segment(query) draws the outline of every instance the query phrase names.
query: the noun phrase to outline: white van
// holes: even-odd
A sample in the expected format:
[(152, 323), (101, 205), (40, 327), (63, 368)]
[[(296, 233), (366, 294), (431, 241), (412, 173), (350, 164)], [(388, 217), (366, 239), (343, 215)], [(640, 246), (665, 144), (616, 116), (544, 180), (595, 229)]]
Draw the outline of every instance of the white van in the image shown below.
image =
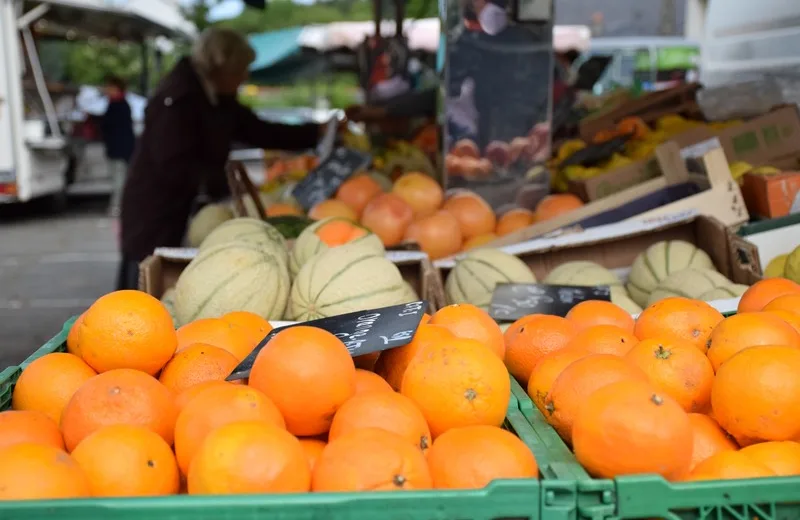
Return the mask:
[(709, 0), (706, 11), (704, 38), (702, 44), (700, 80), (706, 86), (713, 87), (761, 78), (765, 74), (774, 73), (800, 75), (800, 0)]
[(67, 129), (69, 122), (62, 116), (53, 100), (53, 92), (64, 91), (64, 85), (54, 85), (48, 82), (38, 58), (37, 38), (55, 38), (67, 41), (78, 41), (96, 38), (151, 44), (157, 37), (180, 38), (190, 37), (195, 28), (183, 19), (177, 5), (169, 0), (119, 0), (112, 3), (104, 0), (0, 0), (0, 203), (25, 202), (35, 198), (50, 196), (57, 202), (63, 203), (70, 177), (70, 161), (75, 159)]

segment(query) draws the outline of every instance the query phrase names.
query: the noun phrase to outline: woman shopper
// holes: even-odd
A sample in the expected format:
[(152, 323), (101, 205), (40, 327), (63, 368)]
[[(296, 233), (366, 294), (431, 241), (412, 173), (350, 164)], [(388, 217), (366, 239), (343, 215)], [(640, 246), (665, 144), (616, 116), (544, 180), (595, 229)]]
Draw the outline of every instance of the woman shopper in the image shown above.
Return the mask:
[(157, 247), (177, 247), (181, 245), (194, 200), (203, 188), (211, 199), (223, 198), (228, 192), (224, 169), (233, 141), (260, 148), (299, 150), (314, 148), (322, 129), (317, 125), (283, 125), (264, 122), (236, 100), (237, 91), (248, 75), (248, 69), (256, 55), (243, 36), (229, 29), (211, 28), (202, 33), (194, 44), (190, 56), (182, 59), (162, 81), (149, 101), (145, 114), (145, 127), (133, 155), (122, 199), (121, 226), (121, 248), (122, 258), (117, 284), (119, 289), (137, 289), (139, 263)]

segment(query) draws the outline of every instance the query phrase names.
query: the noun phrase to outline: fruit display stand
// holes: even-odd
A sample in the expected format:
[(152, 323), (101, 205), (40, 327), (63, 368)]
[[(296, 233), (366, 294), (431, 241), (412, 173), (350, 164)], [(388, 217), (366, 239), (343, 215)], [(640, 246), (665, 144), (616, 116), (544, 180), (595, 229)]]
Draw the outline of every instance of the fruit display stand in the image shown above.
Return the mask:
[[(573, 511), (562, 511), (568, 518), (578, 520), (628, 520), (648, 518), (671, 520), (747, 519), (776, 520), (800, 517), (800, 502), (797, 491), (800, 481), (800, 477), (774, 477), (757, 479), (676, 483), (669, 482), (657, 475), (636, 475), (607, 479), (592, 479), (580, 465), (570, 450), (531, 400), (519, 401), (521, 411), (538, 437), (547, 447), (548, 457), (540, 461), (540, 471), (543, 476), (543, 488), (547, 488), (547, 478), (572, 482), (576, 495)], [(516, 381), (512, 381), (512, 393), (516, 398), (527, 397), (526, 393)]]
[(590, 203), (574, 210), (509, 234), (491, 242), (486, 246), (493, 247), (506, 246), (527, 241), (563, 228), (574, 226), (587, 228), (629, 220), (633, 221), (691, 210), (715, 218), (727, 226), (734, 226), (746, 222), (749, 218), (739, 187), (732, 177), (723, 151), (718, 148), (710, 150), (701, 157), (707, 176), (689, 174), (677, 143), (668, 142), (657, 149), (656, 153), (660, 168), (664, 175)]
[[(161, 298), (167, 289), (174, 287), (180, 274), (197, 254), (197, 250), (192, 248), (158, 248), (140, 264), (139, 289), (157, 298)], [(425, 253), (409, 251), (391, 251), (386, 253), (388, 259), (397, 265), (404, 280), (408, 282), (420, 297), (428, 301), (431, 313), (444, 306), (444, 291), (439, 272), (433, 266)]]
[[(352, 493), (333, 493), (218, 496), (177, 496), (153, 498), (111, 498), (0, 502), (0, 517), (4, 520), (26, 520), (57, 517), (62, 520), (81, 520), (87, 518), (102, 518), (106, 520), (138, 520), (146, 516), (152, 520), (192, 520), (229, 518), (259, 520), (265, 518), (347, 520), (395, 519), (426, 520), (434, 518), (548, 520), (570, 520), (575, 508), (575, 483), (555, 479), (561, 472), (552, 456), (551, 441), (542, 439), (533, 429), (522, 410), (529, 410), (533, 405), (523, 392), (515, 391), (509, 402), (504, 428), (516, 434), (531, 450), (544, 469), (548, 480), (525, 479), (496, 481), (484, 489), (459, 491), (453, 490)], [(23, 369), (36, 359), (49, 353), (65, 351), (68, 332), (77, 318), (73, 317), (65, 323), (61, 331), (18, 366), (9, 367), (0, 372), (0, 412), (9, 409), (14, 386)]]

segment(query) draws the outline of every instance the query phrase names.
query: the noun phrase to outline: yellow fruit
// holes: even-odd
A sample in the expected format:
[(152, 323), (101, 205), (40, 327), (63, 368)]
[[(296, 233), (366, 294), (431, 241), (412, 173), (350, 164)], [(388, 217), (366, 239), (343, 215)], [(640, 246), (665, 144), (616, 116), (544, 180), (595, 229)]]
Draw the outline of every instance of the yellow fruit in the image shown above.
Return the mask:
[(770, 278), (783, 277), (784, 275), (785, 268), (789, 255), (787, 254), (783, 254), (777, 256), (770, 261), (766, 267), (764, 271), (764, 278)]
[(576, 152), (586, 147), (586, 143), (579, 139), (570, 139), (572, 140), (565, 141), (560, 147), (557, 154), (557, 158), (560, 160), (564, 160)]
[(784, 277), (799, 284), (800, 282), (800, 245), (789, 254), (786, 260), (786, 263), (784, 269)]
[(770, 175), (782, 173), (782, 170), (771, 166), (765, 165), (767, 166), (762, 166), (754, 168), (751, 173), (762, 175)]

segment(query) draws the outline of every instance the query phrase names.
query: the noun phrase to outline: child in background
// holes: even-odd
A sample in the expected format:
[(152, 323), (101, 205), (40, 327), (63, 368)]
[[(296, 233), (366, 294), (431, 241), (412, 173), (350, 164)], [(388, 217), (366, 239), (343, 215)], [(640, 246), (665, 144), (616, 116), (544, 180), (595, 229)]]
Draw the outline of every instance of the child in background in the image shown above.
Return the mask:
[(105, 91), (109, 101), (107, 110), (103, 116), (101, 126), (112, 185), (112, 191), (109, 212), (112, 217), (118, 217), (120, 213), (120, 205), (128, 164), (132, 154), (135, 142), (131, 109), (126, 99), (126, 87), (124, 81), (118, 77), (108, 76), (106, 80)]

